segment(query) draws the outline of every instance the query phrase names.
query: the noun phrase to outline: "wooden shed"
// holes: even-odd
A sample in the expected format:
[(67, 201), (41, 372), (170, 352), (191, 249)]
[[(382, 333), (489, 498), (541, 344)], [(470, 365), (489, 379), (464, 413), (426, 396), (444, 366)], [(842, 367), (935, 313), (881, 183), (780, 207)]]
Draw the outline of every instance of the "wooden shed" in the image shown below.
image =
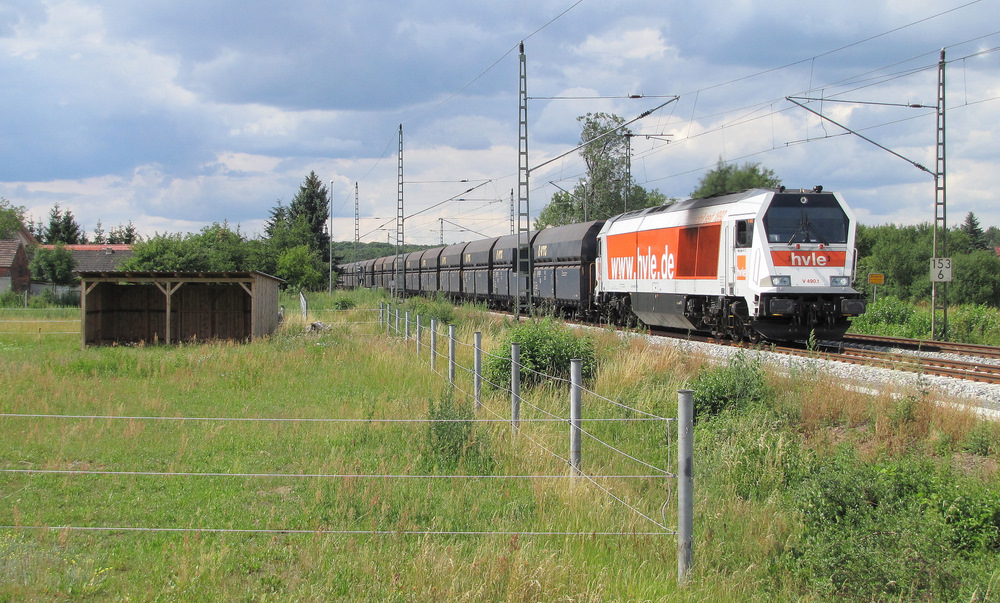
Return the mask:
[(207, 273), (147, 272), (85, 272), (78, 272), (81, 282), (81, 340), (83, 346), (122, 343), (222, 340), (247, 341), (272, 334), (278, 326), (278, 291), (281, 280), (259, 272)]

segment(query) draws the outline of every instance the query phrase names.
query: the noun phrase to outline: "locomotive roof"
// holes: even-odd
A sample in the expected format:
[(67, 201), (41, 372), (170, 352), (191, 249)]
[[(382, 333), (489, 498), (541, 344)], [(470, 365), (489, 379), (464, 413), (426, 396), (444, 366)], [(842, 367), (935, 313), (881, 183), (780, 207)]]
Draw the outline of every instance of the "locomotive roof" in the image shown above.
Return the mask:
[(700, 208), (732, 204), (757, 195), (773, 192), (778, 193), (779, 189), (749, 189), (735, 193), (722, 194), (701, 198), (692, 198), (665, 205), (635, 210), (621, 214), (613, 219), (629, 218), (659, 213), (683, 211)]

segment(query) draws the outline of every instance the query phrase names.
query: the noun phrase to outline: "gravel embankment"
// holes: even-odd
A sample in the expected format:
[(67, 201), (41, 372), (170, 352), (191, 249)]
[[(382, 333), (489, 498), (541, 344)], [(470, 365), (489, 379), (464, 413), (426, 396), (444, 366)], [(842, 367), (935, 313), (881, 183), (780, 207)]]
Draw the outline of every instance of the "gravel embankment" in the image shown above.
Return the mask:
[[(868, 367), (842, 362), (793, 356), (769, 351), (743, 350), (747, 354), (760, 356), (765, 363), (790, 373), (797, 372), (806, 378), (817, 373), (841, 381), (846, 387), (874, 393), (887, 389), (902, 395), (923, 391), (941, 403), (957, 403), (973, 407), (983, 416), (1000, 420), (1000, 385), (987, 384), (954, 378), (925, 375), (903, 371)], [(657, 344), (675, 346), (724, 361), (741, 350), (733, 347), (652, 336), (647, 336), (648, 340)], [(952, 354), (936, 354), (923, 352), (919, 355), (957, 359), (962, 358)], [(912, 356), (919, 353), (906, 351)], [(985, 360), (992, 364), (996, 361)]]

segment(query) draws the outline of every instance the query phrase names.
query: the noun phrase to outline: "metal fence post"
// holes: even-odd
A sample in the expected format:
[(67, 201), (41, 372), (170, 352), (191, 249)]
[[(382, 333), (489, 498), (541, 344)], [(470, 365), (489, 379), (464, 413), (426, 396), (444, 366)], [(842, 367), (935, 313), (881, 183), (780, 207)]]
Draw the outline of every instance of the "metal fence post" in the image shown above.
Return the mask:
[(408, 342), (410, 338), (410, 312), (408, 309), (405, 313), (405, 319), (404, 342)]
[(683, 585), (687, 580), (687, 575), (693, 562), (693, 390), (678, 390), (678, 535), (678, 584)]
[(474, 390), (475, 410), (480, 412), (482, 405), (482, 336), (482, 332), (474, 332)]
[(437, 319), (432, 318), (430, 322), (430, 328), (431, 332), (430, 337), (430, 362), (432, 371), (434, 371), (436, 367), (436, 356), (437, 334)]
[(571, 397), (570, 420), (570, 457), (571, 471), (574, 476), (581, 476), (581, 410), (582, 388), (582, 359), (571, 359)]
[(392, 324), (391, 326), (392, 307), (392, 303), (386, 303), (385, 325), (387, 334), (391, 334)]
[(396, 306), (395, 312), (394, 335), (398, 336), (400, 333), (400, 309)]
[(453, 387), (455, 383), (456, 359), (456, 350), (455, 325), (449, 325), (449, 370), (448, 368), (449, 384)]
[(384, 310), (384, 302), (379, 302), (378, 325), (380, 330), (383, 324), (385, 308)]
[(511, 421), (512, 427), (515, 433), (519, 430), (520, 393), (520, 374), (519, 343), (512, 343), (511, 348), (511, 390), (512, 394), (511, 401)]
[(417, 313), (416, 318), (416, 351), (418, 358), (421, 350), (422, 338), (422, 328), (421, 315)]

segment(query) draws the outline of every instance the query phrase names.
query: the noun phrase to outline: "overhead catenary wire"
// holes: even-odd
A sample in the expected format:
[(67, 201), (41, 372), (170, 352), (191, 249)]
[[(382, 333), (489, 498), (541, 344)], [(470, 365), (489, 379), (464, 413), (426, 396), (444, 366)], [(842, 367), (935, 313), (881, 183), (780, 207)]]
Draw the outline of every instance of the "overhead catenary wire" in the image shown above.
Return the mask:
[[(924, 17), (852, 42), (807, 57), (758, 71), (682, 93), (682, 95), (694, 94), (696, 99), (689, 124), (693, 124), (696, 120), (706, 118), (701, 115), (696, 115), (697, 97), (702, 93), (728, 85), (734, 84), (806, 63), (811, 63), (815, 65), (816, 60), (825, 57), (844, 51), (886, 36), (944, 16), (980, 3), (983, 0), (975, 0), (953, 7), (939, 11)], [(706, 164), (697, 168), (679, 171), (667, 176), (649, 178), (648, 176), (639, 184), (646, 184), (670, 179), (682, 175), (696, 172), (711, 168), (715, 164)], [(494, 68), (516, 48), (518, 44), (514, 44), (508, 51), (464, 87), (449, 98), (453, 98)], [(987, 38), (998, 32), (988, 34), (978, 35), (961, 42), (945, 45), (950, 46), (969, 43)], [(688, 137), (676, 139), (671, 145), (663, 145), (656, 147), (654, 151), (646, 156), (660, 152), (671, 147), (675, 147)], [(729, 122), (701, 133), (702, 136), (723, 131), (724, 128), (731, 127)], [(950, 61), (960, 61), (972, 56), (977, 56), (991, 51), (978, 51), (965, 56), (956, 58)], [(808, 92), (831, 84), (810, 85)], [(788, 145), (773, 144), (769, 150), (778, 150)], [(505, 176), (493, 177), (494, 181), (513, 177), (513, 173)], [(777, 98), (760, 103), (764, 105), (772, 105)], [(575, 3), (558, 16), (561, 16), (580, 3)], [(754, 156), (761, 153), (742, 154), (740, 158)], [(555, 99), (560, 97), (531, 97), (536, 99), (549, 98)], [(548, 23), (534, 32), (532, 36), (546, 27)], [(661, 96), (653, 94), (649, 95), (641, 95), (649, 98)], [(369, 236), (380, 229), (376, 229), (365, 234)], [(639, 95), (628, 95), (621, 98), (633, 98)], [(497, 225), (503, 224), (502, 220), (498, 220)], [(764, 118), (774, 114), (769, 112)], [(540, 211), (542, 206), (538, 206), (536, 211)], [(798, 94), (802, 91), (798, 91), (793, 94)], [(895, 63), (902, 64), (906, 61)], [(608, 96), (609, 99), (615, 96)], [(883, 67), (878, 70), (886, 69)], [(844, 82), (848, 80), (840, 80)]]

